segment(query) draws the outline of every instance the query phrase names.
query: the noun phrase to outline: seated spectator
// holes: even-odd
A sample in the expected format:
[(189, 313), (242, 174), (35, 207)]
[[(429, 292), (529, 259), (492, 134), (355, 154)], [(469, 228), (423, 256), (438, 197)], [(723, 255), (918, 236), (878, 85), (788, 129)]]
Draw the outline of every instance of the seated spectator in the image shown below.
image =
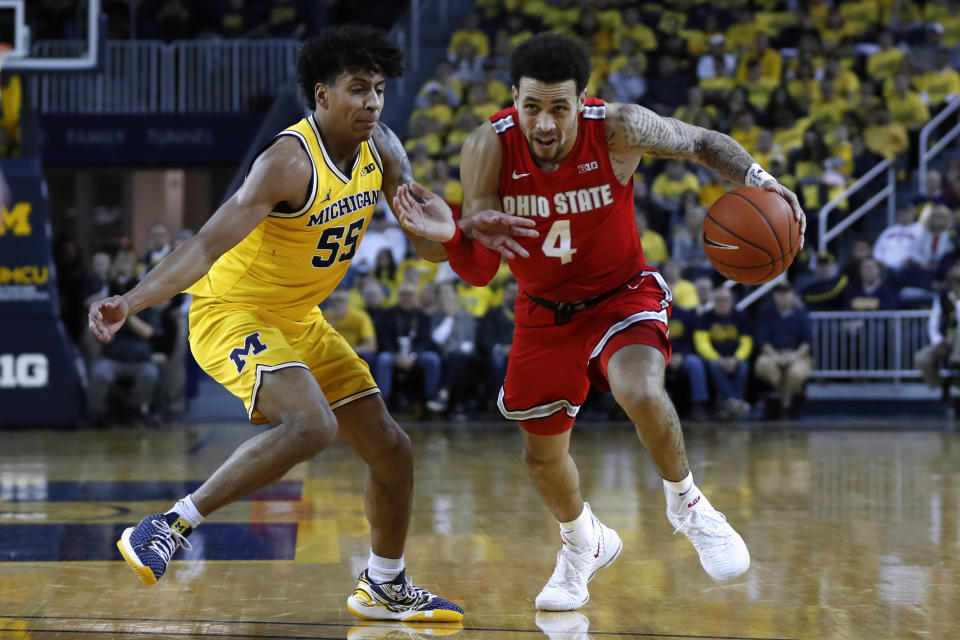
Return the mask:
[(907, 202), (897, 206), (897, 222), (883, 230), (874, 244), (873, 256), (878, 262), (896, 273), (903, 268), (908, 260), (912, 258), (917, 250), (924, 230), (922, 225), (916, 221), (916, 212), (913, 206)]
[(897, 47), (894, 42), (894, 35), (888, 30), (882, 30), (878, 37), (880, 49), (868, 58), (866, 70), (868, 77), (882, 80), (893, 77), (900, 69), (902, 60), (904, 56), (904, 51)]
[(694, 333), (694, 343), (697, 354), (706, 361), (711, 381), (716, 392), (722, 420), (745, 416), (751, 408), (745, 399), (749, 368), (749, 360), (753, 347), (748, 318), (744, 312), (735, 310), (733, 293), (729, 288), (721, 287), (714, 292), (713, 309), (702, 316)]
[(423, 107), (428, 105), (427, 94), (439, 88), (445, 103), (451, 107), (456, 107), (460, 102), (463, 90), (463, 83), (453, 77), (453, 69), (449, 61), (441, 60), (437, 65), (433, 76), (424, 83), (419, 92), (415, 102), (416, 107)]
[(465, 41), (469, 41), (473, 46), (479, 56), (486, 57), (490, 55), (490, 45), (489, 38), (485, 32), (479, 28), (480, 24), (481, 16), (475, 13), (471, 13), (467, 17), (463, 27), (457, 30), (452, 34), (448, 47), (448, 54), (451, 56), (456, 56), (461, 42)]
[(787, 83), (787, 91), (798, 108), (805, 112), (809, 110), (813, 103), (820, 98), (820, 85), (815, 76), (815, 67), (811, 60), (802, 57), (798, 61), (795, 77)]
[(894, 89), (891, 95), (886, 96), (890, 117), (893, 122), (901, 124), (909, 133), (916, 132), (930, 120), (930, 111), (919, 94), (911, 89), (911, 78), (909, 74), (901, 72), (895, 76), (893, 85)]
[(500, 104), (490, 98), (487, 84), (480, 82), (475, 82), (470, 85), (468, 90), (465, 102), (459, 109), (457, 113), (458, 118), (463, 111), (472, 111), (477, 117), (482, 122), (487, 120), (502, 108)]
[(934, 68), (913, 79), (914, 85), (933, 111), (937, 111), (949, 101), (960, 95), (960, 73), (950, 65), (949, 51), (941, 48), (934, 56)]
[(663, 236), (657, 232), (649, 228), (646, 212), (638, 209), (635, 213), (636, 224), (646, 262), (654, 267), (658, 267), (670, 257)]
[(477, 340), (479, 354), (486, 362), (489, 375), (488, 381), (491, 390), (497, 390), (501, 387), (505, 378), (508, 359), (513, 340), (514, 326), (514, 306), (519, 291), (517, 282), (511, 275), (503, 283), (503, 300), (500, 306), (490, 309), (479, 322), (477, 330)]
[(698, 303), (696, 310), (697, 315), (700, 316), (713, 309), (713, 295), (715, 288), (712, 278), (708, 276), (699, 276), (693, 280), (697, 295)]
[(851, 150), (853, 166), (852, 177), (859, 177), (866, 174), (867, 172), (885, 159), (880, 155), (874, 152), (868, 147), (862, 135), (856, 135), (851, 138)]
[(398, 297), (396, 306), (385, 309), (377, 315), (374, 321), (378, 345), (377, 364), (374, 375), (384, 401), (395, 406), (404, 406), (408, 398), (392, 398), (392, 392), (396, 374), (409, 383), (413, 383), (409, 376), (415, 373), (423, 377), (414, 401), (435, 400), (439, 391), (441, 368), (440, 356), (435, 351), (431, 336), (432, 326), (430, 317), (417, 308), (417, 287), (413, 283), (405, 282), (398, 287)]
[(657, 73), (648, 79), (646, 94), (651, 102), (650, 107), (660, 115), (667, 116), (671, 115), (685, 100), (689, 81), (681, 71), (678, 61), (674, 56), (662, 54), (657, 61)]
[(821, 82), (820, 96), (811, 106), (810, 115), (814, 122), (827, 129), (840, 123), (846, 111), (854, 106), (845, 98), (836, 93), (833, 80), (825, 77)]
[(893, 159), (899, 154), (905, 153), (910, 147), (909, 135), (906, 128), (902, 124), (892, 121), (887, 106), (881, 103), (876, 106), (872, 113), (872, 121), (863, 131), (864, 142), (869, 149), (875, 153), (889, 159)]
[(947, 273), (947, 288), (935, 297), (928, 326), (929, 344), (918, 351), (915, 356), (915, 363), (921, 372), (925, 383), (932, 388), (939, 388), (943, 381), (939, 372), (942, 367), (960, 368), (960, 332), (958, 328), (960, 300), (960, 264), (954, 264)]
[(900, 298), (895, 290), (883, 281), (880, 264), (876, 259), (869, 257), (861, 261), (860, 268), (860, 283), (854, 284), (846, 288), (844, 296), (845, 301), (844, 308), (853, 311), (865, 311), (894, 310), (898, 308)]
[(441, 196), (454, 212), (454, 219), (459, 219), (463, 201), (463, 189), (461, 183), (452, 177), (449, 165), (445, 159), (439, 158), (434, 160), (432, 170), (426, 186), (433, 192)]
[(957, 208), (960, 204), (960, 157), (950, 161), (947, 167), (946, 174), (941, 189), (940, 194), (945, 204), (952, 208)]
[(909, 257), (900, 275), (900, 286), (931, 289), (939, 262), (954, 250), (953, 229), (955, 217), (948, 206), (939, 203), (933, 207), (923, 224), (916, 248)]
[(685, 270), (689, 277), (694, 278), (701, 274), (712, 275), (713, 269), (705, 253), (702, 240), (702, 229), (705, 213), (701, 207), (697, 206), (687, 207), (684, 225), (675, 229), (673, 235), (672, 257), (685, 266)]
[(756, 331), (757, 343), (760, 347), (760, 354), (755, 364), (755, 373), (758, 378), (772, 387), (779, 395), (780, 414), (792, 414), (794, 407), (794, 398), (799, 394), (810, 375), (812, 367), (811, 347), (812, 339), (812, 327), (805, 311), (797, 307), (795, 293), (788, 283), (782, 281), (774, 289), (774, 307), (762, 316)]
[(699, 305), (699, 299), (695, 285), (689, 280), (683, 278), (681, 264), (676, 260), (668, 260), (663, 263), (660, 269), (663, 276), (673, 295), (673, 299), (674, 309), (682, 308), (696, 311)]
[(780, 53), (770, 46), (770, 38), (765, 32), (756, 32), (752, 47), (740, 57), (738, 72), (738, 80), (744, 82), (750, 77), (749, 70), (753, 62), (759, 63), (759, 74), (757, 78), (772, 82), (774, 87), (781, 81), (783, 65)]
[[(110, 417), (110, 395), (115, 395), (123, 405), (124, 414), (116, 417), (122, 420), (129, 420), (135, 424), (146, 420), (150, 412), (150, 405), (159, 377), (158, 365), (152, 358), (153, 348), (150, 340), (160, 337), (161, 327), (157, 313), (152, 307), (130, 316), (109, 342), (102, 347), (101, 354), (93, 363), (89, 372), (88, 403), (88, 418), (93, 425), (103, 425)], [(111, 281), (110, 295), (122, 295), (135, 284), (131, 264), (130, 270), (123, 279)], [(116, 385), (119, 381), (129, 383), (130, 387), (118, 393)]]
[(825, 59), (825, 66), (823, 72), (823, 79), (832, 81), (833, 89), (837, 96), (852, 106), (858, 97), (860, 85), (860, 80), (856, 73), (852, 70), (843, 66), (843, 60), (838, 54), (828, 55)]
[[(675, 304), (670, 316), (668, 326), (672, 349), (671, 356), (667, 367), (666, 374), (668, 388), (674, 385), (678, 378), (683, 378), (683, 383), (688, 386), (690, 399), (689, 412), (690, 419), (699, 420), (706, 418), (706, 408), (710, 399), (706, 370), (703, 359), (695, 353), (693, 337), (699, 319), (693, 309), (681, 307)], [(686, 407), (678, 404), (677, 408), (683, 413)]]
[(376, 364), (377, 342), (373, 321), (367, 311), (351, 306), (348, 292), (341, 288), (332, 292), (327, 299), (328, 303), (323, 313), (330, 324), (348, 343), (361, 358), (374, 370)]
[(385, 211), (385, 207), (378, 206), (374, 212), (362, 240), (356, 250), (356, 254), (350, 264), (355, 265), (363, 265), (369, 270), (374, 269), (378, 264), (378, 254), (386, 248), (391, 253), (394, 264), (399, 265), (404, 259), (408, 250), (408, 241), (400, 226), (393, 219), (393, 214)]
[(637, 54), (627, 57), (623, 66), (609, 74), (608, 83), (612, 86), (614, 101), (640, 103), (647, 93), (647, 84), (645, 76), (647, 65), (645, 58)]
[(435, 399), (427, 402), (427, 408), (434, 413), (445, 413), (449, 405), (454, 414), (462, 415), (464, 411), (465, 392), (464, 383), (470, 381), (471, 364), (474, 358), (476, 343), (476, 318), (460, 306), (455, 283), (449, 281), (441, 283), (437, 286), (438, 309), (433, 316), (431, 337), (441, 356), (442, 377), (439, 390)]
[(822, 251), (817, 254), (813, 279), (810, 283), (802, 287), (800, 291), (802, 301), (808, 310), (813, 311), (839, 310), (843, 308), (845, 291), (849, 285), (849, 277), (838, 270), (834, 257), (830, 252)]
[(725, 43), (725, 37), (721, 34), (716, 34), (710, 38), (708, 51), (699, 58), (697, 65), (697, 76), (699, 80), (709, 79), (724, 76), (734, 79), (737, 67), (737, 55), (726, 52)]
[(170, 242), (170, 234), (165, 224), (157, 223), (150, 226), (148, 234), (148, 250), (141, 260), (139, 278), (141, 278), (158, 264), (172, 249)]
[(464, 84), (482, 81), (483, 75), (483, 64), (485, 57), (479, 53), (476, 44), (470, 40), (464, 39), (458, 42), (455, 49), (447, 56), (453, 70), (451, 76), (455, 80)]
[(420, 290), (417, 304), (421, 311), (432, 317), (434, 315), (439, 312), (438, 293), (438, 284), (435, 280), (423, 284)]
[(625, 6), (621, 13), (621, 21), (617, 26), (619, 36), (629, 38), (638, 50), (646, 52), (656, 51), (657, 47), (657, 38), (655, 32), (643, 22), (639, 9), (637, 7)]
[(444, 88), (439, 82), (429, 82), (424, 88), (425, 105), (414, 109), (409, 118), (410, 122), (422, 117), (437, 125), (441, 126), (437, 128), (444, 133), (449, 129), (453, 122), (454, 112), (452, 106), (448, 103)]
[(699, 181), (694, 173), (688, 170), (682, 161), (676, 160), (670, 160), (666, 163), (664, 171), (655, 178), (650, 190), (651, 198), (656, 206), (666, 211), (674, 212), (678, 210), (681, 198), (687, 191), (698, 192), (700, 187)]
[(370, 273), (373, 278), (383, 287), (391, 292), (397, 281), (397, 266), (394, 260), (394, 256), (391, 249), (384, 247), (377, 253), (375, 266)]

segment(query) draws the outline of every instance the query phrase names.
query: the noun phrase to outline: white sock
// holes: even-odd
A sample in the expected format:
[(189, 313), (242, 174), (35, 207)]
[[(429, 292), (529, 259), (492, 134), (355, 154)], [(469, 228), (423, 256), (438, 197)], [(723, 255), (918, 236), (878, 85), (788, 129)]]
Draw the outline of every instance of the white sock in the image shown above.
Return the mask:
[(192, 495), (187, 495), (176, 503), (167, 513), (175, 513), (187, 521), (192, 529), (195, 529), (204, 519), (197, 509), (192, 499)]
[(664, 479), (663, 483), (669, 509), (674, 512), (678, 512), (686, 495), (694, 486), (692, 472), (688, 472), (687, 476), (680, 481), (674, 482)]
[(404, 568), (404, 556), (397, 559), (389, 558), (384, 558), (377, 555), (371, 550), (369, 558), (367, 571), (369, 579), (375, 583), (383, 583), (392, 581)]
[(559, 524), (564, 536), (571, 545), (578, 549), (582, 549), (592, 544), (594, 540), (595, 536), (592, 511), (588, 502), (584, 502), (584, 505), (580, 514), (577, 518), (568, 522), (560, 522)]

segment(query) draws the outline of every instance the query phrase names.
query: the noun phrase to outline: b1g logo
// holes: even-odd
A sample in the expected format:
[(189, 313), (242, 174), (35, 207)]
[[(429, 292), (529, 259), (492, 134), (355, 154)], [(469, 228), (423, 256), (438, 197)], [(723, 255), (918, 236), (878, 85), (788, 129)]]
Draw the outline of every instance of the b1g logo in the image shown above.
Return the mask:
[(24, 388), (26, 389), (47, 387), (49, 379), (49, 367), (47, 357), (40, 353), (26, 353), (24, 354), (0, 354), (0, 389)]

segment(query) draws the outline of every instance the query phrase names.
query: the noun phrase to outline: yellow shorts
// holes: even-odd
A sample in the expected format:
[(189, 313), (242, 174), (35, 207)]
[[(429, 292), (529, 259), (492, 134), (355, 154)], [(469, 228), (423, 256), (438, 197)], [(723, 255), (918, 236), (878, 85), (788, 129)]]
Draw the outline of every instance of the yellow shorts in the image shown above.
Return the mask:
[(379, 391), (366, 363), (360, 358), (343, 337), (334, 330), (324, 318), (319, 309), (315, 309), (303, 319), (296, 321), (277, 315), (253, 305), (223, 302), (210, 298), (193, 298), (189, 316), (189, 342), (196, 361), (206, 372), (244, 402), (251, 422), (258, 424), (267, 422), (267, 418), (255, 409), (256, 397), (264, 373), (290, 367), (300, 367), (310, 370), (333, 409)]

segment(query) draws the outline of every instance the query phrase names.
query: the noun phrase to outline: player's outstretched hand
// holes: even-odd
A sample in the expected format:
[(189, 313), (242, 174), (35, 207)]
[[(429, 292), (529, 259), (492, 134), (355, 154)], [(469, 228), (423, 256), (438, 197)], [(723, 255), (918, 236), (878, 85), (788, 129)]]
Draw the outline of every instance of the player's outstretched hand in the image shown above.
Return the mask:
[(440, 197), (415, 182), (408, 185), (400, 185), (393, 200), (394, 210), (401, 225), (409, 232), (428, 239), (440, 242), (446, 242), (454, 237), (456, 228), (451, 209)]
[(493, 210), (483, 210), (462, 220), (460, 226), (464, 233), (487, 248), (497, 251), (506, 258), (511, 259), (518, 257), (527, 258), (530, 254), (511, 236), (536, 238), (540, 234), (534, 229), (536, 222), (532, 219), (508, 214)]
[(782, 196), (790, 205), (796, 218), (800, 224), (800, 246), (798, 250), (802, 250), (804, 243), (806, 224), (806, 217), (800, 205), (796, 194), (775, 180), (768, 180), (761, 185), (764, 189), (775, 192)]
[(90, 305), (88, 316), (90, 329), (102, 342), (108, 342), (124, 323), (129, 312), (129, 307), (123, 296), (113, 296), (96, 301)]

